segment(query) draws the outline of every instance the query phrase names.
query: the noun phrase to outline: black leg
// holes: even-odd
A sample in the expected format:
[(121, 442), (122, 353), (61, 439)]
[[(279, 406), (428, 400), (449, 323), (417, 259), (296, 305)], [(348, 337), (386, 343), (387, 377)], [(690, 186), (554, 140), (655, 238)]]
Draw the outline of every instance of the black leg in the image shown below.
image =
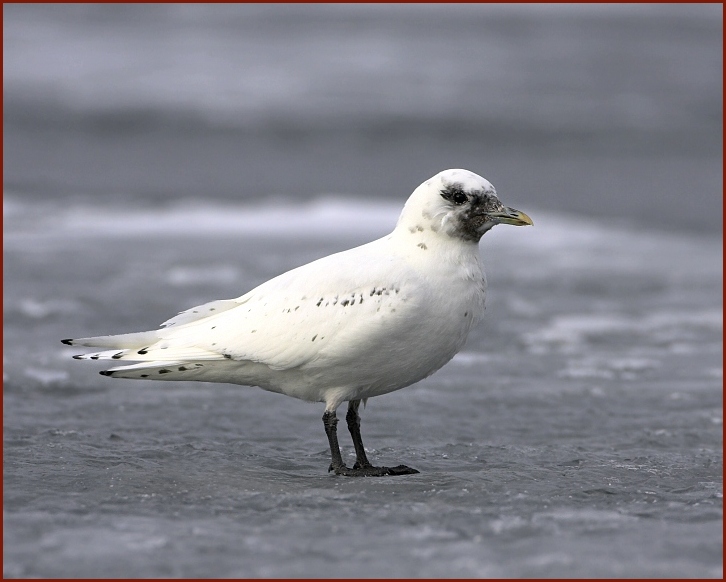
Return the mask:
[(360, 400), (350, 402), (346, 419), (353, 441), (356, 452), (356, 462), (353, 468), (348, 468), (343, 462), (337, 436), (337, 417), (334, 411), (326, 411), (323, 416), (323, 421), (330, 448), (332, 461), (328, 471), (334, 471), (337, 475), (354, 476), (373, 476), (396, 475), (415, 474), (419, 471), (403, 465), (392, 467), (373, 467), (366, 457), (360, 434), (360, 418), (357, 412)]
[(367, 459), (361, 437), (360, 428), (360, 417), (358, 413), (358, 409), (360, 404), (360, 400), (351, 400), (348, 409), (346, 416), (347, 425), (351, 435), (356, 454), (356, 462), (353, 468), (356, 469), (358, 468), (371, 467), (371, 463)]
[(337, 474), (340, 469), (344, 469), (346, 468), (342, 460), (337, 437), (337, 424), (338, 420), (335, 411), (327, 411), (326, 409), (322, 418), (327, 436), (328, 437), (332, 461), (329, 468), (329, 472), (334, 470)]

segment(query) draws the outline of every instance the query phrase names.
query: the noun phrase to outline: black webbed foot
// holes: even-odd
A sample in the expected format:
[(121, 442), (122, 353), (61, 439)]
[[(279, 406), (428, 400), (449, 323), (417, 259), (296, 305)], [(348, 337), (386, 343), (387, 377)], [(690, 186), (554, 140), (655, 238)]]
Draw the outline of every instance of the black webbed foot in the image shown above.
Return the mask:
[(420, 473), (419, 471), (404, 465), (399, 465), (395, 467), (375, 467), (368, 461), (360, 434), (360, 418), (357, 412), (360, 400), (350, 401), (346, 419), (356, 452), (356, 462), (352, 468), (347, 467), (343, 462), (338, 443), (337, 434), (337, 418), (334, 411), (326, 411), (323, 416), (323, 422), (330, 446), (332, 461), (327, 472), (333, 472), (337, 475), (362, 477), (407, 475)]
[(404, 465), (399, 465), (395, 467), (377, 467), (370, 465), (361, 467), (356, 463), (352, 469), (346, 466), (335, 467), (331, 464), (329, 471), (334, 471), (336, 475), (362, 477), (395, 476), (400, 475), (417, 474), (419, 471)]

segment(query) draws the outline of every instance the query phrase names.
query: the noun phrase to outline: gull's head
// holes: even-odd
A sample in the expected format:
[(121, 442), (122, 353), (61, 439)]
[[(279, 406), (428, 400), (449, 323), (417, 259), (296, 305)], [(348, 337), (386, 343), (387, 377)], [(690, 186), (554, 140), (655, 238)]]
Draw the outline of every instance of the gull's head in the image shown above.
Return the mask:
[(477, 243), (483, 234), (497, 224), (507, 224), (519, 226), (532, 225), (532, 221), (525, 213), (502, 205), (492, 184), (481, 176), (464, 169), (450, 169), (441, 172), (420, 185), (408, 199), (399, 219), (397, 228), (408, 228), (411, 232), (427, 229), (454, 238), (469, 242)]

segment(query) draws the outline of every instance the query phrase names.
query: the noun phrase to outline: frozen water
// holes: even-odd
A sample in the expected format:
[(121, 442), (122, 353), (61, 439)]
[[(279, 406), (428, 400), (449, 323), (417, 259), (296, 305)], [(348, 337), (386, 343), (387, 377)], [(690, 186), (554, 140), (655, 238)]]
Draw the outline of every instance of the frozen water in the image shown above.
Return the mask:
[[(5, 234), (5, 576), (358, 576), (690, 576), (719, 577), (721, 570), (721, 249), (716, 237), (613, 228), (606, 223), (533, 211), (536, 227), (516, 238), (501, 227), (483, 237), (482, 250), (490, 281), (490, 303), (483, 325), (474, 332), (465, 350), (440, 372), (416, 386), (370, 401), (362, 416), (370, 457), (381, 462), (407, 462), (422, 474), (403, 478), (348, 480), (327, 475), (328, 454), (319, 407), (251, 388), (187, 383), (163, 384), (105, 379), (69, 357), (75, 352), (57, 341), (69, 335), (132, 331), (157, 323), (191, 304), (236, 294), (285, 269), (376, 236), (396, 222), (388, 206), (329, 206), (326, 212), (311, 216), (309, 206), (220, 210), (219, 223), (245, 224), (274, 211), (277, 221), (268, 236), (215, 228), (214, 208), (186, 231), (187, 214), (171, 209), (156, 233), (149, 229), (157, 212), (128, 212), (121, 217), (127, 230), (97, 227), (112, 222), (117, 209), (95, 208), (92, 228), (59, 211), (44, 221), (45, 209), (17, 202)], [(339, 228), (367, 210), (381, 220), (361, 223), (346, 236)], [(349, 442), (343, 440), (343, 455), (354, 455)], [(29, 224), (48, 225), (34, 235)]]

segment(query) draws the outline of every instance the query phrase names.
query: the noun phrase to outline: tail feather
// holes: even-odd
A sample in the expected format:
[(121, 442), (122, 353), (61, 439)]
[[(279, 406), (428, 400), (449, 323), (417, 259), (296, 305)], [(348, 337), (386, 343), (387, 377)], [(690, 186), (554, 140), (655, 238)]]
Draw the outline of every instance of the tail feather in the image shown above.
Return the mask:
[[(87, 346), (107, 349), (98, 352), (72, 356), (76, 359), (85, 360), (117, 360), (136, 361), (141, 363), (115, 367), (99, 372), (106, 376), (136, 379), (173, 380), (197, 379), (206, 371), (205, 364), (220, 366), (231, 357), (223, 353), (215, 352), (196, 346), (194, 330), (183, 332), (178, 328), (193, 327), (203, 320), (234, 308), (246, 302), (249, 299), (214, 301), (185, 311), (163, 323), (161, 329), (134, 333), (61, 340), (63, 344), (75, 346)], [(170, 326), (176, 329), (170, 331)]]
[(116, 335), (101, 336), (62, 340), (63, 344), (76, 346), (86, 346), (116, 349), (139, 349), (157, 342), (159, 339), (158, 331), (154, 330), (152, 331), (140, 332)]
[(101, 375), (117, 378), (161, 380), (190, 380), (203, 371), (204, 364), (196, 362), (166, 361), (154, 361), (111, 368), (100, 372)]
[(160, 342), (156, 345), (146, 346), (139, 350), (135, 349), (113, 350), (77, 355), (73, 356), (74, 359), (85, 360), (128, 360), (142, 362), (168, 362), (201, 360), (206, 361), (220, 361), (226, 359), (223, 354), (209, 351), (193, 346), (175, 346)]

